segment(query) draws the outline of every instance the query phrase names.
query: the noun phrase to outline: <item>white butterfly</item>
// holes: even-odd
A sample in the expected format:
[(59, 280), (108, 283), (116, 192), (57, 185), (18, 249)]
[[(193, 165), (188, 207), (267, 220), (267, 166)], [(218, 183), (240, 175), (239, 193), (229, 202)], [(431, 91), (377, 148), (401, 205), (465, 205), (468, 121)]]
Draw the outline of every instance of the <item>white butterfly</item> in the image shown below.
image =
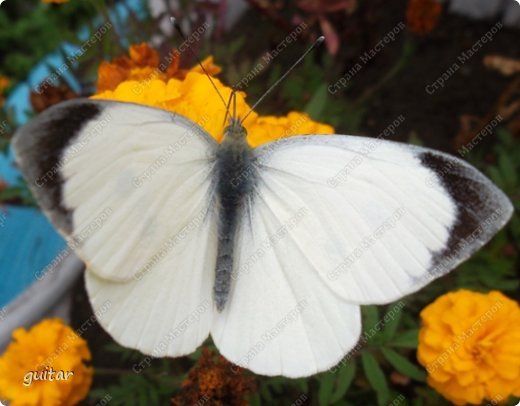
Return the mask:
[(304, 377), (336, 365), (356, 344), (361, 332), (360, 304), (387, 304), (415, 291), (454, 268), (482, 246), (509, 220), (513, 209), (509, 199), (480, 172), (462, 160), (437, 151), (399, 143), (345, 135), (304, 135), (282, 139), (251, 150), (246, 144), (244, 128), (233, 118), (221, 145), (194, 122), (170, 112), (129, 103), (106, 101), (79, 100), (66, 102), (50, 108), (19, 131), (13, 140), (17, 161), (43, 210), (73, 245), (88, 267), (85, 274), (88, 293), (95, 312), (105, 307), (100, 323), (120, 344), (157, 357), (191, 354), (210, 334), (221, 353), (228, 359), (259, 374)]

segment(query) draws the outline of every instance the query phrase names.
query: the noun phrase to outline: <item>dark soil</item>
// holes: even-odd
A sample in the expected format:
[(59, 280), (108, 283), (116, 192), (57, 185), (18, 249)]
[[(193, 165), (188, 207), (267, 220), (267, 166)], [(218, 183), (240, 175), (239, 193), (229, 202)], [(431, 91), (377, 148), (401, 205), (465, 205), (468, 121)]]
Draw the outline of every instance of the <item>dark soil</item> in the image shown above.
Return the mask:
[[(415, 52), (410, 62), (400, 73), (383, 88), (368, 115), (365, 126), (376, 134), (401, 113), (406, 119), (401, 128), (401, 140), (405, 140), (410, 131), (415, 131), (427, 146), (448, 151), (452, 150), (451, 142), (460, 128), (460, 115), (484, 116), (493, 109), (499, 96), (511, 80), (494, 71), (490, 71), (483, 64), (483, 58), (489, 54), (499, 54), (515, 58), (520, 57), (520, 48), (518, 44), (518, 30), (503, 28), (493, 37), (493, 41), (484, 45), (482, 49), (461, 66), (446, 83), (445, 87), (431, 95), (426, 92), (425, 87), (430, 85), (450, 67), (461, 53), (469, 48), (495, 25), (495, 21), (489, 22), (475, 21), (452, 15), (444, 14), (437, 28), (428, 37), (418, 40)], [(381, 61), (374, 60), (374, 65), (359, 75), (359, 81), (368, 85), (388, 69), (382, 56)], [(387, 61), (395, 58), (400, 50), (396, 47), (389, 47), (389, 55), (385, 55)]]
[[(368, 104), (369, 108), (360, 129), (363, 135), (376, 136), (400, 114), (406, 118), (393, 139), (407, 141), (411, 133), (416, 133), (426, 146), (447, 151), (453, 151), (451, 144), (460, 127), (460, 115), (483, 116), (492, 110), (498, 98), (511, 79), (488, 69), (482, 64), (485, 55), (498, 54), (513, 58), (520, 58), (520, 49), (517, 29), (503, 28), (475, 54), (465, 62), (457, 72), (446, 82), (446, 86), (431, 95), (426, 92), (425, 87), (430, 85), (457, 61), (457, 57), (467, 50), (499, 21), (478, 21), (451, 14), (444, 11), (436, 28), (430, 33), (422, 37), (414, 34), (405, 29), (398, 34), (395, 41), (387, 45), (357, 72), (349, 82), (351, 87), (332, 96), (336, 98), (355, 99), (381, 79), (399, 59), (405, 42), (409, 41), (414, 48), (411, 58), (404, 68), (381, 88)], [(376, 43), (401, 22), (405, 23), (407, 0), (399, 0), (391, 2), (380, 0), (366, 0), (360, 3), (360, 9), (351, 17), (344, 13), (326, 14), (341, 36), (340, 50), (334, 59), (334, 71), (325, 73), (326, 81), (331, 85), (360, 61), (360, 56), (374, 47)], [(254, 58), (266, 51), (274, 48), (287, 33), (282, 30), (267, 16), (255, 10), (249, 13), (223, 41), (230, 41), (237, 37), (237, 32), (246, 37), (246, 52), (250, 58)], [(286, 68), (301, 54), (301, 50), (308, 45), (308, 37), (316, 37), (321, 32), (316, 24), (305, 31), (299, 47), (294, 46), (278, 58), (275, 64)], [(270, 96), (259, 109), (268, 114), (279, 114), (276, 104), (276, 96)], [(262, 74), (255, 80), (266, 82), (270, 73)], [(297, 14), (294, 10), (284, 18), (289, 22)], [(238, 62), (245, 55), (237, 55), (235, 61), (224, 61), (232, 64)], [(316, 51), (318, 59), (323, 59), (324, 49)], [(349, 128), (337, 127), (338, 132), (349, 133)], [(299, 75), (299, 67), (290, 75)]]

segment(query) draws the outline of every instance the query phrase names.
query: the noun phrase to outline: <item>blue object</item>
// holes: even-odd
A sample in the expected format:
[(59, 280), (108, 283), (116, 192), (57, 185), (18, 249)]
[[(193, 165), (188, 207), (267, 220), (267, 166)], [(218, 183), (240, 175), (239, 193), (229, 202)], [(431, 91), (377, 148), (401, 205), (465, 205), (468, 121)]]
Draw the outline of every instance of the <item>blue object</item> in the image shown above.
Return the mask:
[(36, 280), (45, 277), (45, 271), (53, 269), (53, 262), (60, 252), (64, 250), (66, 245), (64, 240), (59, 236), (43, 214), (37, 209), (33, 208), (9, 206), (1, 206), (0, 212), (0, 307), (5, 306), (19, 294)]

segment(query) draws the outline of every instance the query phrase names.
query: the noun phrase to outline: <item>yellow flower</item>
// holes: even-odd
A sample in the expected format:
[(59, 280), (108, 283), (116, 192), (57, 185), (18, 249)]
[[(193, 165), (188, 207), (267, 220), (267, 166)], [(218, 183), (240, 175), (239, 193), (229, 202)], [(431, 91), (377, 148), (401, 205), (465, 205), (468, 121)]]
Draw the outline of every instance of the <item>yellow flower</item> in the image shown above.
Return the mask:
[(456, 405), (473, 404), (480, 404), (486, 399), (493, 402), (506, 401), (509, 396), (520, 396), (520, 306), (497, 290), (486, 294), (464, 290), (459, 290), (440, 297), (421, 312), (422, 326), (419, 336), (418, 360), (428, 370), (428, 384)]
[[(162, 108), (182, 115), (197, 123), (218, 140), (222, 138), (224, 129), (225, 107), (218, 97), (207, 77), (203, 74), (195, 72), (189, 72), (184, 80), (171, 79), (167, 82), (157, 79), (141, 82), (133, 80), (120, 83), (114, 91), (105, 91), (92, 97), (96, 99), (104, 99), (131, 102)], [(240, 92), (237, 96), (237, 114), (244, 116), (250, 107), (244, 101), (245, 95)], [(215, 77), (213, 80), (217, 88), (225, 100), (229, 98), (231, 93), (231, 88), (225, 86)], [(256, 118), (256, 114), (252, 113), (245, 123), (250, 122)], [(215, 93), (214, 97), (207, 96)]]
[(246, 126), (248, 133), (250, 146), (254, 147), (277, 139), (295, 135), (308, 134), (333, 134), (335, 129), (331, 126), (313, 121), (307, 114), (294, 111), (283, 117), (267, 116), (259, 117), (248, 126)]
[[(120, 57), (111, 63), (105, 62), (99, 67), (98, 93), (91, 98), (132, 102), (161, 108), (178, 113), (196, 122), (219, 142), (222, 140), (225, 126), (226, 109), (209, 80), (198, 65), (188, 70), (178, 69), (178, 58), (173, 58), (166, 72), (157, 68), (158, 58), (152, 57), (157, 52), (142, 44), (130, 48), (130, 57)], [(247, 139), (252, 148), (279, 138), (301, 134), (330, 134), (334, 132), (333, 127), (312, 121), (305, 113), (293, 112), (283, 117), (266, 116), (261, 118), (253, 111), (243, 124), (248, 133)], [(250, 107), (245, 101), (246, 94), (238, 91), (237, 96), (236, 113), (238, 117), (243, 117), (250, 111)], [(229, 100), (232, 89), (216, 78), (211, 78), (225, 102)], [(212, 76), (220, 72), (220, 68), (213, 63), (211, 55), (202, 62), (205, 69)]]
[[(0, 399), (7, 399), (11, 401), (11, 406), (63, 406), (74, 405), (86, 397), (92, 382), (93, 369), (83, 363), (91, 359), (91, 355), (86, 342), (59, 319), (49, 319), (41, 322), (27, 331), (22, 327), (13, 332), (13, 340), (0, 360)], [(67, 377), (68, 379), (57, 379)]]

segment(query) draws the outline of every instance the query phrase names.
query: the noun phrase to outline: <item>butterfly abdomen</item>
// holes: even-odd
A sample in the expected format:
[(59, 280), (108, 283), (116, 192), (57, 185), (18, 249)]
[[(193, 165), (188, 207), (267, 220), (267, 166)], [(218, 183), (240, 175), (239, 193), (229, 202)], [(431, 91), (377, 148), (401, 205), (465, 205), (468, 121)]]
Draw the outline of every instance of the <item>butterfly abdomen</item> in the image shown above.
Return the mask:
[[(245, 201), (252, 191), (256, 174), (253, 164), (253, 151), (247, 144), (245, 140), (245, 133), (232, 135), (227, 132), (224, 141), (220, 146), (217, 158), (217, 193), (219, 205), (218, 250), (214, 289), (214, 298), (216, 306), (219, 311), (223, 309), (227, 300), (231, 286), (231, 276), (233, 271), (235, 238), (238, 220)], [(237, 131), (244, 130), (238, 127)]]

